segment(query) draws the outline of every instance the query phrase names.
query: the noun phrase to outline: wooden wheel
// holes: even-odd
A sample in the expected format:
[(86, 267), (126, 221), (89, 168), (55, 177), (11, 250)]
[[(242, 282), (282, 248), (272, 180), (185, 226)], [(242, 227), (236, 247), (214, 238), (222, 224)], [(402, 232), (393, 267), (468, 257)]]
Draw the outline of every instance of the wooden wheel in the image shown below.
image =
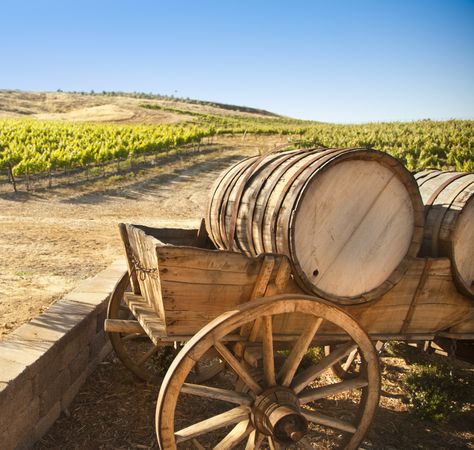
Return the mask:
[[(334, 375), (342, 380), (346, 380), (351, 379), (358, 377), (360, 373), (361, 363), (361, 356), (358, 349), (356, 348), (349, 353), (346, 357), (334, 364), (331, 369)], [(323, 348), (326, 356), (333, 352), (337, 349), (337, 345), (328, 345)], [(377, 341), (375, 345), (375, 349), (379, 355), (383, 349), (385, 343), (381, 341)]]
[[(107, 319), (116, 319), (124, 321), (129, 330), (125, 332), (119, 328), (113, 332), (108, 332), (112, 346), (118, 358), (131, 372), (144, 381), (158, 384), (162, 381), (164, 374), (181, 347), (181, 343), (169, 341), (157, 346), (149, 338), (135, 319), (124, 300), (124, 293), (130, 292), (130, 281), (128, 272), (124, 272), (111, 295), (108, 306)], [(194, 369), (193, 373), (195, 382), (205, 381), (213, 377), (222, 370), (224, 366), (221, 360), (209, 353)]]
[(172, 342), (162, 346), (156, 346), (149, 338), (135, 319), (133, 315), (124, 301), (124, 294), (130, 291), (130, 281), (128, 272), (125, 272), (116, 286), (110, 297), (107, 314), (107, 319), (117, 319), (127, 321), (134, 321), (128, 324), (135, 324), (136, 330), (133, 330), (130, 326), (130, 332), (122, 332), (120, 331), (108, 333), (112, 346), (117, 356), (124, 365), (132, 372), (142, 380), (155, 383), (160, 383), (169, 364), (177, 353), (174, 343)]
[[(156, 412), (156, 427), (158, 442), (162, 450), (181, 448), (249, 449), (290, 447), (295, 448), (313, 448), (312, 444), (316, 443), (324, 448), (356, 449), (362, 441), (374, 415), (379, 400), (380, 378), (377, 354), (369, 338), (359, 325), (343, 311), (328, 302), (313, 297), (301, 295), (282, 295), (255, 300), (223, 314), (208, 324), (183, 347), (166, 374), (159, 394)], [(188, 377), (196, 363), (211, 349), (217, 351), (226, 363), (227, 370), (208, 383), (195, 383)], [(309, 365), (301, 363), (307, 351), (318, 339), (318, 330), (336, 330), (344, 343), (334, 352)], [(360, 375), (356, 378), (336, 383), (332, 382), (326, 371), (347, 356), (356, 347), (361, 356)]]

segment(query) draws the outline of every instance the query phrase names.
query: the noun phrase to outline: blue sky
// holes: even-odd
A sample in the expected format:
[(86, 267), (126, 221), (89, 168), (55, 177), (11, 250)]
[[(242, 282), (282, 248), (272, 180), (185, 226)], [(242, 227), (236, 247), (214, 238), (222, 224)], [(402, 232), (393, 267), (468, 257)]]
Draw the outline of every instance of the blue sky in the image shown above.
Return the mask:
[(365, 122), (369, 121), (464, 118), (474, 119), (474, 0), (322, 1), (233, 1), (61, 0), (0, 0), (0, 40), (1, 44), (0, 89), (43, 90), (113, 90), (150, 92), (257, 107), (293, 117), (331, 122)]

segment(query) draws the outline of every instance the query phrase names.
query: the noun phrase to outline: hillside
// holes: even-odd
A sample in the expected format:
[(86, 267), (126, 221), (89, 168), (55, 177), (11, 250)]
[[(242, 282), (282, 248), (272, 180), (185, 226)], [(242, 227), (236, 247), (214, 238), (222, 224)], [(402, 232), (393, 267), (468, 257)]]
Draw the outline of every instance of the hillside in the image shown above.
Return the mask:
[[(98, 94), (82, 93), (48, 92), (29, 92), (6, 90), (0, 90), (0, 118), (32, 118), (42, 120), (94, 122), (156, 124), (169, 124), (194, 120), (194, 114), (210, 114), (220, 116), (240, 116), (244, 118), (256, 117), (261, 118), (278, 117), (274, 114), (263, 110), (246, 107), (194, 100), (184, 100), (144, 94), (108, 93)], [(181, 112), (189, 111), (189, 116)]]

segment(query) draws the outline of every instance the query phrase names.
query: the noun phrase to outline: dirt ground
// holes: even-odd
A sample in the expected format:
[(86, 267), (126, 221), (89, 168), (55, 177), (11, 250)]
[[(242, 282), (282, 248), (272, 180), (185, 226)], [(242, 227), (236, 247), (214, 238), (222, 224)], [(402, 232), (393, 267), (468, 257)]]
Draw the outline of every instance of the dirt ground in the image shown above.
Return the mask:
[(79, 281), (94, 275), (118, 258), (122, 257), (122, 249), (117, 227), (118, 222), (138, 223), (153, 226), (179, 226), (185, 228), (198, 227), (206, 204), (209, 190), (218, 173), (230, 164), (243, 156), (258, 154), (260, 150), (267, 151), (275, 144), (272, 140), (247, 139), (244, 143), (240, 138), (215, 144), (208, 148), (203, 148), (200, 154), (171, 161), (162, 166), (148, 169), (135, 177), (126, 177), (122, 180), (103, 181), (71, 187), (65, 187), (28, 193), (4, 194), (0, 197), (0, 337), (40, 313), (50, 304), (75, 287)]
[[(112, 354), (91, 376), (81, 390), (68, 411), (62, 414), (50, 431), (35, 445), (34, 450), (58, 449), (65, 450), (122, 449), (158, 449), (155, 433), (154, 416), (159, 387), (137, 380)], [(397, 345), (398, 350), (394, 353), (385, 353), (381, 359), (381, 367), (383, 376), (381, 401), (374, 422), (360, 449), (367, 450), (431, 450), (474, 449), (474, 397), (471, 393), (470, 402), (462, 413), (447, 422), (437, 423), (419, 419), (403, 401), (404, 395), (400, 380), (412, 364), (423, 361), (437, 363), (444, 360), (443, 356), (422, 354), (419, 350), (403, 345)], [(203, 412), (202, 398), (187, 396), (187, 407), (181, 412), (196, 417), (197, 421)], [(474, 381), (474, 366), (456, 362), (451, 367), (457, 373)], [(321, 440), (312, 443), (314, 449), (327, 450), (326, 446)], [(207, 447), (206, 442), (201, 440), (202, 444)], [(333, 378), (331, 382), (339, 381)], [(341, 406), (336, 402), (336, 408)]]

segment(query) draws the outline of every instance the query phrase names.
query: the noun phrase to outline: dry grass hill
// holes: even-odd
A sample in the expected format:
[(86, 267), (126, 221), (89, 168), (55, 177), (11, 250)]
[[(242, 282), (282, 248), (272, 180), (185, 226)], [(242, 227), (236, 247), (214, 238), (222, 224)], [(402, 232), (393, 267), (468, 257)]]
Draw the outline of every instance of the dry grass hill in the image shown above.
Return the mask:
[[(193, 113), (223, 115), (240, 115), (244, 117), (272, 117), (276, 115), (266, 111), (257, 109), (209, 102), (177, 99), (146, 94), (105, 93), (101, 94), (81, 93), (49, 92), (29, 92), (5, 90), (0, 90), (0, 117), (32, 118), (44, 120), (95, 122), (152, 124), (167, 124), (194, 120)], [(172, 111), (172, 110), (189, 111), (189, 115)], [(143, 105), (151, 106), (159, 109), (144, 108)]]

